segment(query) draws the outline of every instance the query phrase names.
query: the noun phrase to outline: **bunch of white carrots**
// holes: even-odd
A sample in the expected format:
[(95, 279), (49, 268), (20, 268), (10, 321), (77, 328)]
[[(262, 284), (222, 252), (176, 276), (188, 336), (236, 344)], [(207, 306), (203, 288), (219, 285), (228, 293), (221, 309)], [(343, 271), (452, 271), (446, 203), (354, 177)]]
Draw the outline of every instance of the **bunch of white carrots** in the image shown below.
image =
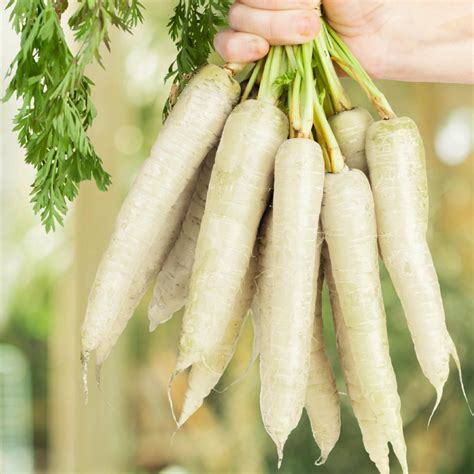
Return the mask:
[[(390, 359), (384, 307), (379, 278), (379, 251), (402, 303), (421, 369), (436, 390), (438, 406), (448, 376), (450, 355), (460, 369), (456, 350), (447, 330), (439, 285), (426, 239), (428, 196), (423, 143), (412, 119), (396, 117), (385, 98), (335, 32), (323, 21), (323, 29), (315, 41), (296, 47), (272, 47), (266, 58), (239, 71), (243, 86), (234, 78), (235, 67), (207, 65), (198, 70), (180, 95), (162, 129), (148, 159), (143, 164), (117, 218), (116, 227), (98, 269), (91, 293), (82, 333), (84, 374), (92, 351), (99, 370), (151, 283), (156, 281), (149, 309), (151, 331), (185, 307), (176, 368), (169, 385), (177, 374), (188, 370), (187, 391), (177, 422), (179, 428), (199, 407), (219, 380), (234, 354), (244, 320), (251, 312), (255, 331), (255, 347), (260, 355), (261, 411), (264, 426), (276, 445), (281, 464), (285, 442), (306, 408), (321, 455), (316, 464), (325, 462), (340, 434), (340, 404), (333, 371), (325, 350), (321, 304), (323, 279), (328, 285), (341, 367), (367, 452), (381, 473), (389, 473), (388, 442), (392, 446), (404, 473), (409, 472), (396, 378)], [(334, 69), (335, 62), (363, 87), (383, 120), (374, 122), (368, 111), (352, 106)]]

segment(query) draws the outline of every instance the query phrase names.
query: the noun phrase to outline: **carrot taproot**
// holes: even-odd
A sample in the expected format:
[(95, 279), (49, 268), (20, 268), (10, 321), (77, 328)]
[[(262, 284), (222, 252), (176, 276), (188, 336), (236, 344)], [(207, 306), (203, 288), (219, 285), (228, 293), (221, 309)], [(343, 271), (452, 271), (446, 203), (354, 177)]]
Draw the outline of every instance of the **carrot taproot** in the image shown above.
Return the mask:
[(402, 117), (384, 121), (378, 121), (370, 126), (367, 133), (367, 154), (370, 176), (374, 195), (380, 251), (384, 262), (402, 304), (419, 363), (425, 376), (435, 388), (437, 396), (432, 415), (439, 404), (449, 372), (449, 360), (451, 355), (457, 366), (464, 395), (459, 359), (455, 346), (447, 329), (441, 291), (433, 261), (426, 239), (428, 220), (428, 189), (423, 142), (416, 125), (410, 118)]
[(304, 407), (309, 367), (309, 358), (314, 317), (315, 293), (315, 283), (316, 241), (322, 197), (324, 177), (324, 161), (321, 147), (312, 140), (303, 138), (289, 139), (279, 148), (275, 163), (275, 178), (273, 202), (272, 251), (272, 278), (270, 311), (261, 314), (261, 332), (260, 365), (261, 383), (260, 406), (264, 426), (277, 447), (279, 465), (282, 461), (284, 445), (288, 436), (298, 423)]
[[(174, 230), (169, 227), (168, 220), (170, 211), (195, 175), (199, 166), (220, 135), (226, 119), (238, 99), (241, 87), (224, 70), (216, 66), (207, 65), (198, 72), (183, 91), (161, 130), (149, 157), (142, 166), (117, 218), (113, 235), (100, 263), (90, 294), (84, 323), (82, 329), (82, 358), (85, 369), (91, 352), (110, 337), (117, 318), (129, 319), (130, 313), (135, 308), (129, 303), (137, 291), (138, 282), (142, 281), (144, 272), (156, 237), (161, 235), (164, 243), (168, 241), (166, 237)], [(123, 311), (128, 307), (128, 313)]]
[(323, 253), (324, 276), (328, 287), (332, 313), (335, 328), (338, 354), (352, 408), (359, 424), (363, 439), (364, 446), (369, 455), (370, 459), (375, 463), (380, 473), (389, 473), (389, 452), (386, 439), (382, 431), (378, 425), (376, 415), (371, 406), (370, 399), (364, 395), (364, 389), (358, 374), (358, 370), (356, 362), (352, 355), (350, 342), (348, 338), (348, 331), (345, 325), (339, 300), (333, 277), (329, 256), (325, 246)]
[(353, 408), (361, 430), (365, 448), (381, 473), (389, 473), (388, 452), (388, 442), (392, 445), (404, 473), (408, 472), (403, 426), (400, 411), (400, 401), (395, 374), (390, 359), (386, 323), (379, 276), (376, 224), (373, 197), (366, 176), (358, 170), (347, 170), (340, 173), (326, 175), (323, 204), (321, 215), (324, 234), (332, 267), (327, 273), (328, 282), (337, 291), (339, 310), (334, 311), (342, 367), (345, 374)]
[(322, 302), (322, 291), (324, 276), (322, 265), (320, 269), (322, 237), (318, 242), (315, 270), (318, 274), (317, 283), (315, 313), (310, 353), (310, 360), (309, 373), (306, 390), (305, 409), (308, 415), (311, 425), (313, 436), (321, 451), (320, 457), (315, 464), (320, 465), (324, 464), (340, 436), (341, 422), (339, 394), (337, 390), (335, 376), (330, 362), (325, 350), (325, 345), (323, 333)]
[(179, 346), (179, 354), (175, 374), (184, 370), (193, 364), (203, 361), (215, 348), (222, 338), (233, 310), (233, 304), (247, 270), (254, 245), (259, 224), (267, 203), (271, 187), (276, 150), (288, 135), (288, 121), (284, 113), (270, 103), (258, 100), (247, 100), (236, 107), (227, 120), (217, 152), (209, 186), (206, 205), (197, 244)]
[[(314, 438), (321, 451), (321, 457), (316, 461), (317, 465), (323, 464), (337, 441), (340, 431), (340, 409), (339, 398), (331, 365), (325, 352), (322, 331), (322, 321), (320, 292), (322, 285), (322, 276), (318, 279), (317, 292), (314, 296), (316, 300), (315, 318), (310, 353), (309, 372), (305, 397), (305, 409), (309, 417)], [(254, 347), (253, 351), (255, 355), (259, 353), (262, 345), (262, 318), (268, 318), (271, 313), (271, 303), (274, 268), (272, 255), (273, 241), (273, 209), (270, 207), (262, 222), (261, 235), (257, 248), (257, 268), (256, 291), (252, 308), (252, 320), (254, 328)], [(323, 240), (321, 231), (318, 231), (316, 246), (315, 272), (319, 274), (320, 253)]]

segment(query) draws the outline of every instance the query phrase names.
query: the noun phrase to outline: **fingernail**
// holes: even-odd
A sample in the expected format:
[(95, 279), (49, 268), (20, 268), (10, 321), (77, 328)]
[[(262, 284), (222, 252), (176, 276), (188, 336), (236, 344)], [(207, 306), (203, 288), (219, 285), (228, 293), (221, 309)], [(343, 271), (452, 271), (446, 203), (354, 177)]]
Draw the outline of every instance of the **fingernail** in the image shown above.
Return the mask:
[(310, 36), (316, 32), (317, 26), (317, 19), (316, 15), (310, 14), (311, 15), (306, 15), (299, 21), (298, 28), (298, 32), (303, 36)]
[(255, 39), (251, 40), (250, 40), (248, 45), (248, 49), (251, 54), (256, 56), (261, 55), (263, 51), (262, 44), (261, 42)]

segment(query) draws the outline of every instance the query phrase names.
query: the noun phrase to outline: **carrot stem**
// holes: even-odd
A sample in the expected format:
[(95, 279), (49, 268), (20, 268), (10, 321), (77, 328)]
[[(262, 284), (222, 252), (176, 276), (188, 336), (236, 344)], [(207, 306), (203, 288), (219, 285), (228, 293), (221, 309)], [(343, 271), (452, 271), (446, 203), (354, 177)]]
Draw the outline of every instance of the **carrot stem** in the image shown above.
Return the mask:
[(325, 35), (323, 29), (314, 40), (316, 57), (318, 66), (324, 80), (328, 95), (329, 102), (330, 102), (335, 114), (352, 108), (351, 102), (344, 89), (335, 69), (328, 49)]
[(342, 153), (332, 130), (328, 122), (315, 85), (314, 87), (313, 100), (314, 125), (316, 130), (317, 138), (318, 142), (322, 147), (327, 169), (327, 171), (337, 173), (343, 170), (344, 166), (344, 160)]
[(388, 101), (382, 92), (377, 87), (354, 55), (328, 23), (323, 19), (321, 26), (325, 36), (331, 58), (353, 79), (358, 83), (367, 95), (380, 116), (384, 119), (389, 119), (397, 117)]
[(312, 98), (314, 94), (314, 81), (312, 64), (313, 46), (313, 42), (303, 44), (301, 47), (300, 46), (304, 72), (302, 87), (302, 93), (303, 99), (300, 105), (302, 122), (301, 125), (301, 134), (306, 138), (311, 137), (311, 130), (313, 126), (313, 111)]
[(247, 100), (255, 84), (263, 64), (264, 60), (262, 59), (257, 62), (257, 63), (253, 69), (252, 73), (249, 79), (241, 98), (241, 102)]
[(266, 59), (258, 95), (258, 100), (265, 101), (278, 106), (283, 90), (275, 84), (276, 81), (281, 74), (282, 64), (284, 60), (283, 47), (281, 46), (275, 46), (271, 47)]
[(297, 72), (294, 80), (290, 90), (290, 104), (289, 108), (290, 128), (294, 137), (298, 137), (302, 129), (301, 106), (300, 108), (301, 98), (301, 91), (302, 77), (299, 72)]

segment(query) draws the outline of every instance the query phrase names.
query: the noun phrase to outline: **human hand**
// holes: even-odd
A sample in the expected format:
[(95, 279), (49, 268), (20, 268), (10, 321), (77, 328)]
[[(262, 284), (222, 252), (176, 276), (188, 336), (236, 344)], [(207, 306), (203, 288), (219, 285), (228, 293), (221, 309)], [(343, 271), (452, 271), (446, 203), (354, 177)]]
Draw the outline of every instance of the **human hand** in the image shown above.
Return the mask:
[(474, 82), (474, 64), (472, 60), (474, 13), (471, 0), (458, 0), (454, 1), (438, 0), (401, 1), (387, 0), (324, 0), (324, 12), (332, 26), (373, 78), (377, 78), (408, 81), (470, 83)]
[[(385, 0), (323, 0), (325, 15), (333, 27), (372, 77), (398, 80), (472, 83), (474, 79), (474, 69), (472, 59), (472, 25), (474, 21), (471, 0), (459, 0), (452, 2), (437, 0), (422, 0), (417, 2)], [(230, 11), (229, 20), (231, 28), (216, 35), (215, 48), (227, 62), (254, 62), (267, 54), (270, 44), (299, 44), (309, 41), (315, 37), (320, 28), (317, 7), (320, 2), (316, 0), (236, 0)]]
[[(227, 62), (251, 62), (259, 59), (267, 54), (269, 45), (301, 44), (314, 38), (319, 31), (319, 0), (236, 0), (230, 10), (229, 17), (230, 29), (217, 34), (215, 40), (215, 48)], [(325, 0), (324, 5), (325, 13), (332, 25), (355, 52), (362, 63), (373, 74), (379, 62), (377, 52), (383, 44), (383, 38), (379, 38), (381, 29), (387, 17), (389, 2), (382, 0)]]
[(278, 45), (299, 44), (309, 41), (315, 37), (319, 30), (319, 0), (236, 0), (229, 11), (229, 24), (231, 29), (221, 32), (216, 35), (214, 43), (216, 49), (223, 58), (228, 62), (246, 63), (255, 61), (266, 55), (270, 45)]

